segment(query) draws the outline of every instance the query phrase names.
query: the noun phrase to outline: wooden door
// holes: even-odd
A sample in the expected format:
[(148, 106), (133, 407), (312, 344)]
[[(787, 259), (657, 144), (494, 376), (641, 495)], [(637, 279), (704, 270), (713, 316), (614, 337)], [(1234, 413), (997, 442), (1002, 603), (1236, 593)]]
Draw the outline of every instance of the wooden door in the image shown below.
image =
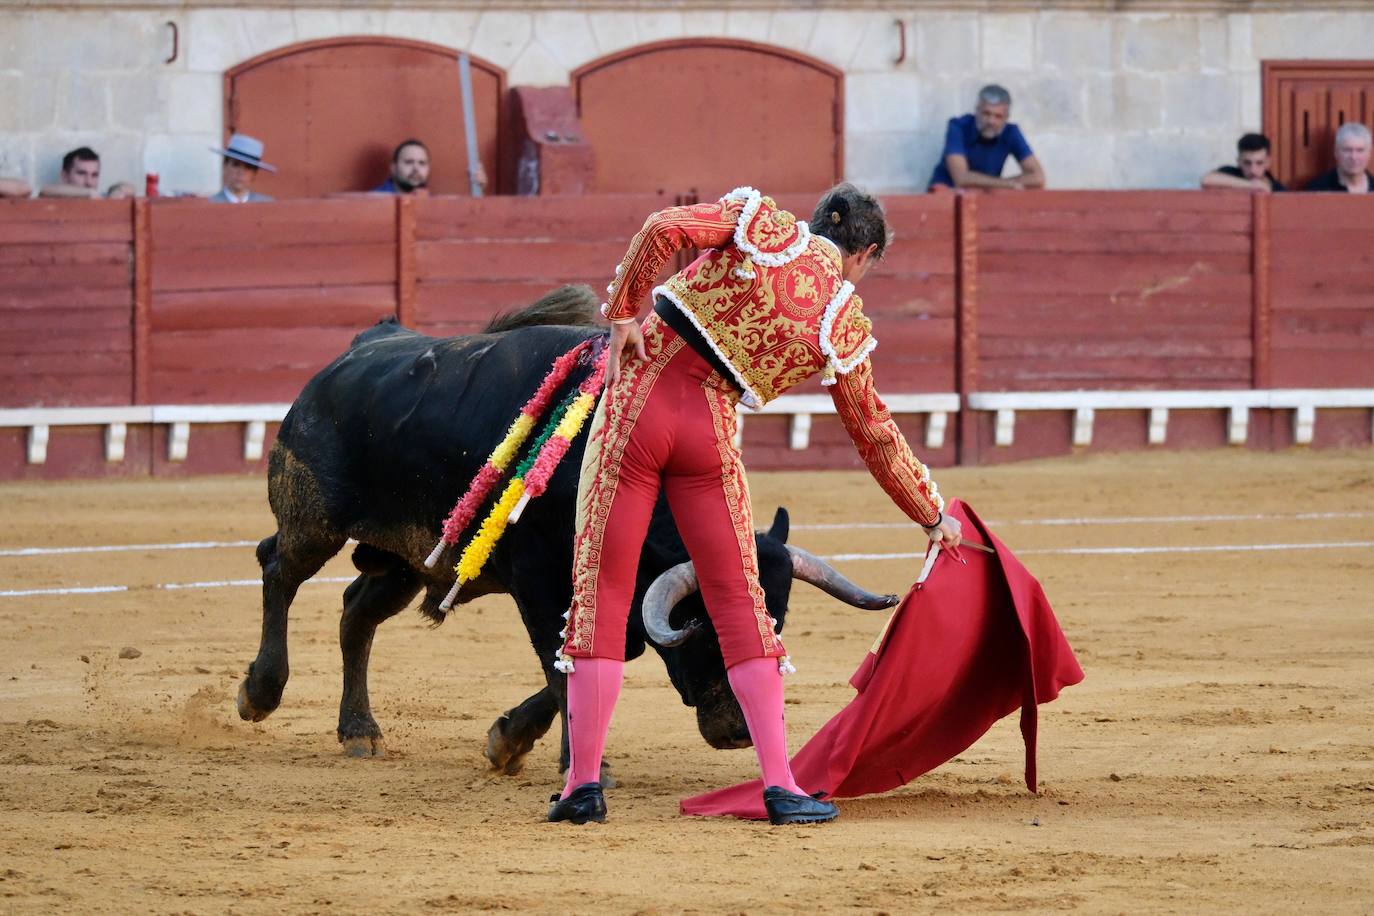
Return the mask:
[[(253, 188), (277, 198), (320, 196), (337, 192), (370, 190), (387, 179), (393, 147), (411, 137), (422, 139), (431, 152), (430, 190), (437, 194), (468, 194), (467, 161), (456, 50), (418, 42), (387, 38), (357, 37), (310, 42), (273, 51), (239, 65), (226, 73), (226, 137), (238, 130), (265, 141), (265, 160), (278, 168), (277, 174), (261, 173)], [(496, 178), (504, 72), (474, 57), (471, 66), (479, 155), (489, 179)]]
[(1273, 144), (1275, 163), (1272, 171), (1286, 186), (1299, 189), (1314, 178), (1334, 167), (1334, 139), (1337, 128), (1345, 122), (1360, 122), (1374, 129), (1374, 61), (1265, 61), (1263, 65), (1263, 87), (1264, 131)]
[(643, 45), (597, 60), (572, 73), (583, 134), (594, 151), (596, 191), (632, 193), (695, 189), (704, 197), (715, 197), (739, 185), (753, 185), (771, 194), (822, 190), (839, 181), (843, 173), (843, 74), (835, 68), (783, 49), (741, 41), (702, 38)]

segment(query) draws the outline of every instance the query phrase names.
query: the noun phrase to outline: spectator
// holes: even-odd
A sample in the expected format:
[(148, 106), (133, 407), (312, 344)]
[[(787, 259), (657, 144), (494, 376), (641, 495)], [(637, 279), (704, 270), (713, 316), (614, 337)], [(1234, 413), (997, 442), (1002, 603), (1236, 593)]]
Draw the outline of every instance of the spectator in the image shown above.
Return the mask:
[(272, 197), (252, 191), (251, 187), (261, 169), (276, 173), (276, 168), (262, 161), (265, 145), (256, 138), (243, 134), (233, 134), (225, 148), (211, 148), (223, 156), (222, 176), (223, 180), (222, 190), (207, 199), (212, 202), (235, 204), (272, 201)]
[[(1045, 185), (1044, 173), (1018, 126), (1008, 122), (1011, 100), (1010, 93), (1003, 87), (993, 84), (980, 89), (975, 113), (949, 119), (943, 152), (930, 181), (930, 191), (951, 187), (1038, 189)], [(1000, 178), (1008, 155), (1015, 156), (1021, 168), (1021, 175), (1006, 179)]]
[(39, 193), (39, 197), (64, 198), (93, 198), (99, 196), (99, 184), (101, 169), (99, 155), (91, 148), (83, 146), (70, 151), (63, 157), (61, 174), (59, 183), (43, 186)]
[(1199, 183), (1203, 189), (1228, 189), (1268, 191), (1278, 192), (1288, 190), (1269, 171), (1271, 146), (1267, 137), (1262, 134), (1248, 133), (1241, 137), (1237, 145), (1237, 162), (1235, 166), (1222, 166), (1202, 176)]
[(127, 199), (137, 197), (137, 190), (133, 184), (125, 181), (113, 183), (106, 191), (105, 197), (111, 199)]
[(10, 177), (0, 177), (0, 199), (9, 198), (27, 198), (31, 195), (32, 191), (28, 183), (21, 179)]
[[(391, 171), (387, 180), (373, 190), (374, 193), (409, 195), (427, 195), (431, 163), (429, 151), (421, 140), (412, 138), (404, 141), (393, 151)], [(485, 188), (487, 180), (480, 162), (477, 167), (477, 179), (479, 186)]]
[(378, 193), (397, 194), (405, 195), (412, 194), (425, 195), (429, 193), (427, 187), (430, 171), (430, 154), (424, 143), (418, 139), (410, 138), (398, 145), (393, 152), (390, 174), (386, 181), (373, 190)]
[(1371, 131), (1363, 123), (1343, 123), (1336, 132), (1335, 143), (1336, 168), (1316, 178), (1306, 186), (1306, 190), (1357, 193), (1370, 193), (1374, 188), (1374, 175), (1368, 171), (1371, 153)]

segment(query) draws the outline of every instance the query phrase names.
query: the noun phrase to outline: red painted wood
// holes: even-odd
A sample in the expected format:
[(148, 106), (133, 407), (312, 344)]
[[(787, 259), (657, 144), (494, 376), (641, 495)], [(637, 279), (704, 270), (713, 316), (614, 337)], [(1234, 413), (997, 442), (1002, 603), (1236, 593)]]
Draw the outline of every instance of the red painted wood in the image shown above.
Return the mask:
[(152, 358), (158, 371), (193, 369), (209, 373), (218, 369), (281, 368), (313, 372), (344, 351), (355, 332), (350, 328), (298, 328), (285, 331), (268, 332), (261, 329), (231, 329), (204, 331), (184, 331), (160, 333), (153, 337)]
[[(131, 266), (127, 257), (121, 261), (91, 264), (75, 268), (61, 268), (68, 272), (67, 276), (59, 276), (56, 269), (48, 265), (17, 265), (0, 268), (0, 283), (9, 288), (25, 288), (41, 290), (64, 286), (68, 283), (79, 284), (90, 288), (123, 289), (127, 295), (132, 276)], [(69, 272), (79, 269), (79, 277)]]
[[(957, 302), (956, 389), (963, 401), (980, 388), (979, 365), (979, 346), (980, 274), (983, 269), (979, 247), (980, 198), (976, 195), (959, 195), (956, 214), (959, 243), (956, 262)], [(958, 433), (958, 462), (964, 464), (980, 463), (980, 447), (973, 420), (961, 413), (957, 421)]]
[(395, 198), (389, 195), (365, 195), (336, 199), (282, 200), (269, 207), (226, 207), (204, 201), (158, 200), (151, 203), (153, 241), (160, 252), (185, 248), (200, 249), (264, 248), (281, 244), (309, 243), (315, 245), (368, 244), (393, 244), (395, 239)]
[(987, 213), (981, 223), (985, 232), (996, 233), (1006, 231), (1023, 233), (1046, 229), (1060, 231), (1068, 226), (1077, 231), (1090, 232), (1124, 233), (1139, 232), (1144, 233), (1197, 232), (1243, 233), (1249, 230), (1251, 217), (1248, 211), (1240, 209), (1222, 212), (1182, 210), (1172, 206), (1143, 209), (1132, 208), (1129, 201), (1121, 200), (1114, 206), (1102, 209), (1076, 210), (1067, 218), (1064, 210), (1036, 210), (1000, 209), (1001, 197), (995, 198), (999, 208)]
[(151, 450), (152, 428), (144, 426), (129, 426), (125, 445), (125, 459), (121, 462), (106, 462), (104, 456), (103, 427), (50, 427), (47, 459), (42, 465), (29, 465), (26, 459), (26, 430), (14, 428), (0, 428), (0, 481), (43, 480), (57, 481), (78, 478), (133, 478), (149, 476), (152, 466)]
[(1364, 245), (1355, 243), (1374, 223), (1374, 198), (1342, 195), (1293, 195), (1291, 201), (1280, 194), (1269, 203), (1271, 235), (1269, 280), (1271, 351), (1270, 380), (1275, 387), (1374, 387), (1374, 259)]
[(278, 245), (246, 252), (222, 249), (212, 253), (191, 249), (159, 251), (153, 271), (154, 295), (166, 291), (236, 289), (246, 285), (257, 287), (279, 287), (363, 284), (394, 284), (396, 276), (395, 252), (392, 244), (362, 244), (318, 245), (303, 243)]
[[(458, 325), (478, 331), (491, 321), (497, 314), (521, 308), (534, 302), (552, 289), (554, 284), (547, 281), (520, 282), (512, 280), (488, 283), (478, 282), (461, 282), (434, 284), (422, 284), (417, 287), (417, 309), (422, 317), (416, 328), (428, 334), (446, 336), (462, 332), (450, 329)], [(569, 277), (569, 281), (586, 283), (594, 289), (605, 278)]]
[(769, 192), (818, 191), (834, 184), (843, 176), (843, 72), (826, 64), (773, 46), (727, 39), (694, 38), (638, 46), (591, 62), (571, 74), (584, 136), (595, 150), (596, 188), (599, 192), (655, 191), (667, 187), (696, 189), (705, 200), (745, 183)]
[(625, 251), (626, 244), (623, 240), (558, 239), (539, 243), (501, 240), (462, 240), (422, 242), (417, 245), (416, 265), (418, 275), (426, 282), (462, 279), (478, 276), (493, 278), (543, 279), (553, 286), (571, 277), (595, 275), (605, 278), (602, 288), (609, 282)]
[(133, 369), (130, 395), (132, 404), (148, 403), (149, 389), (149, 343), (151, 331), (150, 313), (151, 305), (151, 219), (149, 202), (145, 199), (135, 201), (133, 209), (133, 254), (134, 266), (133, 289), (133, 304), (130, 329)]
[(1062, 229), (1044, 234), (1028, 234), (1024, 229), (983, 232), (980, 237), (981, 250), (989, 254), (1029, 254), (1038, 257), (1048, 255), (1127, 255), (1140, 258), (1155, 255), (1186, 255), (1192, 257), (1215, 254), (1249, 256), (1253, 238), (1246, 232), (1171, 231), (1167, 232), (1110, 232), (1099, 230)]
[(1274, 143), (1274, 174), (1289, 187), (1301, 188), (1309, 181), (1332, 167), (1335, 129), (1343, 122), (1361, 122), (1374, 129), (1374, 64), (1369, 61), (1301, 60), (1262, 61), (1263, 131)]
[(131, 307), (132, 291), (128, 286), (106, 287), (67, 287), (54, 285), (45, 287), (0, 287), (0, 312), (26, 312), (24, 320), (28, 320), (31, 313), (60, 311), (69, 312), (82, 321), (86, 312), (115, 308), (127, 310)]
[(0, 201), (0, 245), (19, 244), (58, 243), (68, 245), (80, 242), (130, 242), (130, 228), (128, 218), (130, 201), (104, 200), (13, 199)]
[(413, 327), (418, 319), (415, 308), (416, 264), (416, 246), (415, 235), (416, 229), (415, 198), (411, 196), (400, 196), (396, 198), (395, 219), (396, 283), (395, 296), (397, 317), (402, 326)]
[[(371, 190), (388, 178), (392, 149), (405, 138), (417, 137), (428, 145), (432, 163), (430, 187), (434, 194), (469, 194), (465, 142), (456, 50), (439, 45), (377, 36), (357, 36), (306, 42), (274, 50), (230, 69), (225, 76), (225, 136), (236, 129), (264, 140), (267, 159), (279, 167), (277, 174), (261, 174), (254, 188), (278, 198), (316, 197), (335, 192)], [(497, 181), (505, 82), (503, 70), (479, 58), (471, 57), (477, 141), (483, 166), (491, 181)]]
[(6, 332), (0, 335), (0, 346), (12, 346), (21, 350), (24, 341), (34, 335), (95, 331), (102, 332), (104, 344), (116, 343), (119, 335), (130, 330), (130, 308), (127, 302), (119, 305), (100, 308), (88, 308), (77, 311), (57, 308), (14, 310), (0, 309), (0, 328), (7, 328)]
[(0, 407), (12, 408), (83, 406), (116, 406), (129, 404), (129, 382), (132, 364), (128, 359), (123, 361), (104, 359), (97, 361), (100, 365), (79, 373), (71, 371), (79, 360), (75, 355), (61, 358), (25, 359), (22, 371), (16, 367), (0, 373)]
[(122, 264), (127, 263), (129, 248), (128, 241), (98, 242), (80, 244), (54, 245), (50, 243), (10, 244), (0, 247), (0, 277), (10, 267), (38, 267), (52, 269), (64, 269), (83, 270), (94, 265)]
[(1071, 362), (1050, 358), (1019, 358), (1012, 360), (983, 360), (980, 366), (981, 391), (1121, 390), (1146, 389), (1177, 390), (1196, 388), (1232, 389), (1249, 387), (1250, 362), (1248, 352), (1244, 358), (1198, 360), (1192, 357), (1150, 361), (1134, 357), (1080, 357)]
[(192, 427), (185, 461), (168, 461), (167, 452), (168, 426), (160, 426), (154, 431), (151, 453), (151, 474), (160, 477), (180, 477), (207, 474), (235, 473), (261, 475), (266, 469), (271, 446), (275, 441), (279, 424), (268, 424), (264, 444), (263, 458), (256, 461), (246, 461), (243, 456), (243, 423), (197, 424)]
[(672, 196), (664, 194), (599, 194), (594, 197), (579, 196), (538, 198), (487, 197), (479, 200), (433, 197), (416, 200), (416, 237), (420, 242), (455, 238), (547, 240), (569, 238), (616, 240), (625, 248), (649, 215), (674, 204)]
[(1272, 194), (1255, 194), (1252, 200), (1253, 227), (1252, 246), (1252, 385), (1257, 388), (1268, 388), (1270, 383), (1272, 300), (1270, 286), (1271, 258), (1270, 207)]
[(362, 329), (395, 312), (395, 289), (391, 284), (349, 286), (320, 286), (259, 289), (255, 288), (160, 293), (155, 297), (151, 311), (152, 326), (158, 331), (205, 330), (220, 328), (285, 328), (339, 326)]

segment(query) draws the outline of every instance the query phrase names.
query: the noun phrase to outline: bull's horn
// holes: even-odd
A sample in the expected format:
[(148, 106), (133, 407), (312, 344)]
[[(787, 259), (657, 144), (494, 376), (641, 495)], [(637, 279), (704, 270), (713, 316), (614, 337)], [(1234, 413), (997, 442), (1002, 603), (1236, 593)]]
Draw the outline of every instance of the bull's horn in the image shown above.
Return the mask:
[(870, 610), (881, 610), (897, 605), (901, 599), (895, 595), (881, 595), (869, 592), (849, 580), (827, 563), (809, 552), (793, 545), (786, 545), (792, 559), (794, 577), (814, 585), (833, 597), (853, 606)]
[(669, 616), (672, 610), (681, 600), (698, 590), (699, 586), (694, 567), (690, 560), (672, 567), (660, 574), (649, 587), (642, 603), (642, 616), (646, 632), (653, 642), (665, 648), (680, 645), (701, 625), (695, 621), (680, 630), (674, 629), (669, 622)]

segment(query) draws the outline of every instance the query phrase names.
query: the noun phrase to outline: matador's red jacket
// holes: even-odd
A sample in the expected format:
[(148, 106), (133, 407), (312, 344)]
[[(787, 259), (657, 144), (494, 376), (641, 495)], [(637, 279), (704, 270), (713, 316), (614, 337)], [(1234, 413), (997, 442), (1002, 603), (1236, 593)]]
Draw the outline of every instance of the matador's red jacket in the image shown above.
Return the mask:
[(746, 407), (758, 408), (820, 371), (829, 387), (839, 416), (874, 478), (909, 517), (927, 527), (937, 522), (944, 503), (926, 467), (915, 458), (874, 387), (868, 357), (877, 345), (852, 284), (842, 278), (842, 253), (832, 241), (810, 233), (808, 225), (753, 188), (738, 188), (716, 202), (666, 209), (651, 215), (633, 240), (608, 291), (611, 295), (601, 312), (612, 321), (633, 319), (665, 264), (677, 250), (696, 248), (706, 253), (651, 293), (669, 299), (698, 329), (734, 375)]

